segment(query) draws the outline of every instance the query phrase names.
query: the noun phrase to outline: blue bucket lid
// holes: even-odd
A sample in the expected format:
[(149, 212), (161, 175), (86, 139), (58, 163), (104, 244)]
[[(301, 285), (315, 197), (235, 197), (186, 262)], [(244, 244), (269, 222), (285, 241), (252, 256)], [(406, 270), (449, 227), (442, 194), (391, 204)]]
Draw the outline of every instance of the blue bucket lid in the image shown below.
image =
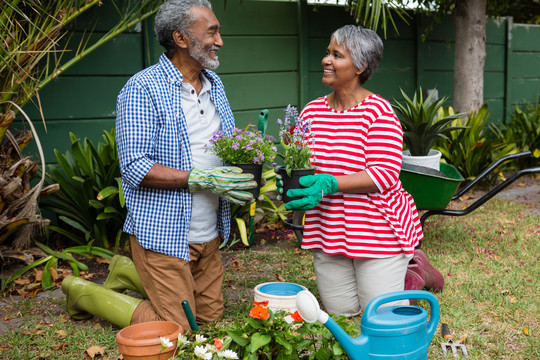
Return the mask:
[(258, 287), (258, 291), (265, 294), (279, 296), (296, 296), (298, 292), (306, 289), (302, 286), (297, 284), (284, 282), (277, 282), (273, 283), (268, 283)]

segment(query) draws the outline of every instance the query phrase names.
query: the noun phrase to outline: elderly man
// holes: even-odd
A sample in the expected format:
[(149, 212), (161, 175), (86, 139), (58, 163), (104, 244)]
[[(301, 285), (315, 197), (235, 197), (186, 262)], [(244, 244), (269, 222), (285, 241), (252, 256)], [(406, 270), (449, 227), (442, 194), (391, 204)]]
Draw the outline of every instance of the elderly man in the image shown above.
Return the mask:
[[(148, 321), (163, 320), (177, 321), (185, 330), (190, 327), (181, 305), (182, 300), (187, 300), (198, 322), (207, 322), (219, 319), (224, 311), (222, 290), (223, 270), (219, 248), (221, 239), (227, 239), (230, 232), (230, 210), (228, 201), (242, 204), (252, 200), (252, 195), (247, 190), (256, 186), (252, 175), (242, 174), (240, 169), (223, 167), (220, 159), (204, 150), (213, 132), (221, 129), (230, 130), (234, 128), (234, 120), (221, 80), (213, 71), (219, 64), (217, 52), (223, 44), (220, 34), (220, 25), (207, 0), (171, 0), (162, 5), (156, 16), (155, 27), (156, 36), (165, 50), (158, 63), (134, 75), (118, 95), (116, 133), (123, 189), (128, 212), (124, 230), (130, 237), (133, 262), (127, 257), (115, 256), (109, 267), (110, 273), (103, 287), (75, 277), (67, 277), (61, 286), (67, 297), (67, 310), (73, 318), (87, 318), (93, 313), (121, 326)], [(148, 299), (146, 301), (118, 293), (126, 289), (136, 290)]]

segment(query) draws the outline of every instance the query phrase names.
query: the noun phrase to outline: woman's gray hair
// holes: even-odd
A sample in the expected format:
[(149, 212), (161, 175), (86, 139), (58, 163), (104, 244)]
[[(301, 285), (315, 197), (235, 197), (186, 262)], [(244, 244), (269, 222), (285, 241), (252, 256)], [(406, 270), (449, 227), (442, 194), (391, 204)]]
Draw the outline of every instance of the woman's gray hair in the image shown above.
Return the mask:
[(176, 47), (173, 38), (173, 32), (176, 31), (191, 36), (189, 30), (191, 26), (196, 20), (191, 11), (192, 6), (196, 6), (205, 7), (212, 10), (211, 3), (207, 0), (169, 0), (161, 6), (156, 15), (155, 20), (155, 25), (154, 30), (159, 43), (165, 48), (167, 53), (175, 52), (174, 51)]
[(383, 43), (379, 36), (373, 31), (359, 26), (351, 25), (345, 25), (334, 32), (331, 37), (335, 40), (338, 45), (346, 47), (349, 51), (352, 57), (354, 65), (359, 69), (366, 68), (360, 75), (360, 83), (363, 84), (372, 77), (382, 57), (383, 51)]

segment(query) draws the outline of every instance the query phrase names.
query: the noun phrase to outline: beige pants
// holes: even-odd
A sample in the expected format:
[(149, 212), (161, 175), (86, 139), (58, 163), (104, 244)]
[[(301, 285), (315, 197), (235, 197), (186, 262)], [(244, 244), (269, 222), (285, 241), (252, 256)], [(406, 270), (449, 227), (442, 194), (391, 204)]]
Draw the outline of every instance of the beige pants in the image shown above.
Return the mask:
[(142, 248), (138, 243), (135, 236), (130, 236), (133, 261), (142, 283), (150, 299), (142, 302), (136, 309), (131, 320), (131, 324), (152, 321), (164, 320), (177, 322), (186, 330), (191, 329), (181, 304), (183, 300), (187, 300), (198, 323), (218, 320), (223, 316), (224, 306), (222, 288), (224, 270), (219, 249), (220, 241), (219, 237), (207, 243), (189, 245), (190, 253), (190, 262)]
[[(336, 315), (354, 316), (365, 310), (370, 301), (377, 296), (388, 293), (403, 290), (405, 277), (409, 260), (403, 254), (381, 259), (357, 259), (349, 258), (343, 255), (329, 255), (320, 250), (313, 250), (313, 259), (318, 288), (323, 305), (328, 313)], [(405, 305), (409, 302), (405, 300), (388, 303), (384, 306), (397, 305)]]

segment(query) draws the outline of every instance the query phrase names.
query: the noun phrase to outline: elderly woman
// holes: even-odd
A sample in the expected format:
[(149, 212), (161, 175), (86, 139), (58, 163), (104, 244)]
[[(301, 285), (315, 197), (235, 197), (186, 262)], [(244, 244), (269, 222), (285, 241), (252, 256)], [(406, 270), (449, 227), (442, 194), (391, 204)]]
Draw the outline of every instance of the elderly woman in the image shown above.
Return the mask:
[[(363, 87), (364, 83), (373, 75), (382, 57), (383, 43), (374, 31), (349, 24), (334, 31), (322, 62), (323, 70), (323, 83), (333, 89), (332, 93), (308, 103), (299, 116), (302, 120), (309, 123), (315, 140), (312, 145), (312, 164), (316, 166), (316, 174), (302, 177), (300, 183), (303, 188), (289, 190), (287, 195), (302, 197), (286, 204), (286, 208), (295, 211), (307, 209), (302, 244), (302, 248), (312, 250), (319, 293), (326, 310), (333, 314), (351, 316), (364, 309), (373, 298), (384, 293), (404, 290), (407, 267), (414, 254), (415, 248), (424, 237), (413, 198), (403, 189), (399, 179), (402, 156), (403, 133), (399, 121), (387, 100)], [(416, 286), (422, 289), (423, 283)]]

